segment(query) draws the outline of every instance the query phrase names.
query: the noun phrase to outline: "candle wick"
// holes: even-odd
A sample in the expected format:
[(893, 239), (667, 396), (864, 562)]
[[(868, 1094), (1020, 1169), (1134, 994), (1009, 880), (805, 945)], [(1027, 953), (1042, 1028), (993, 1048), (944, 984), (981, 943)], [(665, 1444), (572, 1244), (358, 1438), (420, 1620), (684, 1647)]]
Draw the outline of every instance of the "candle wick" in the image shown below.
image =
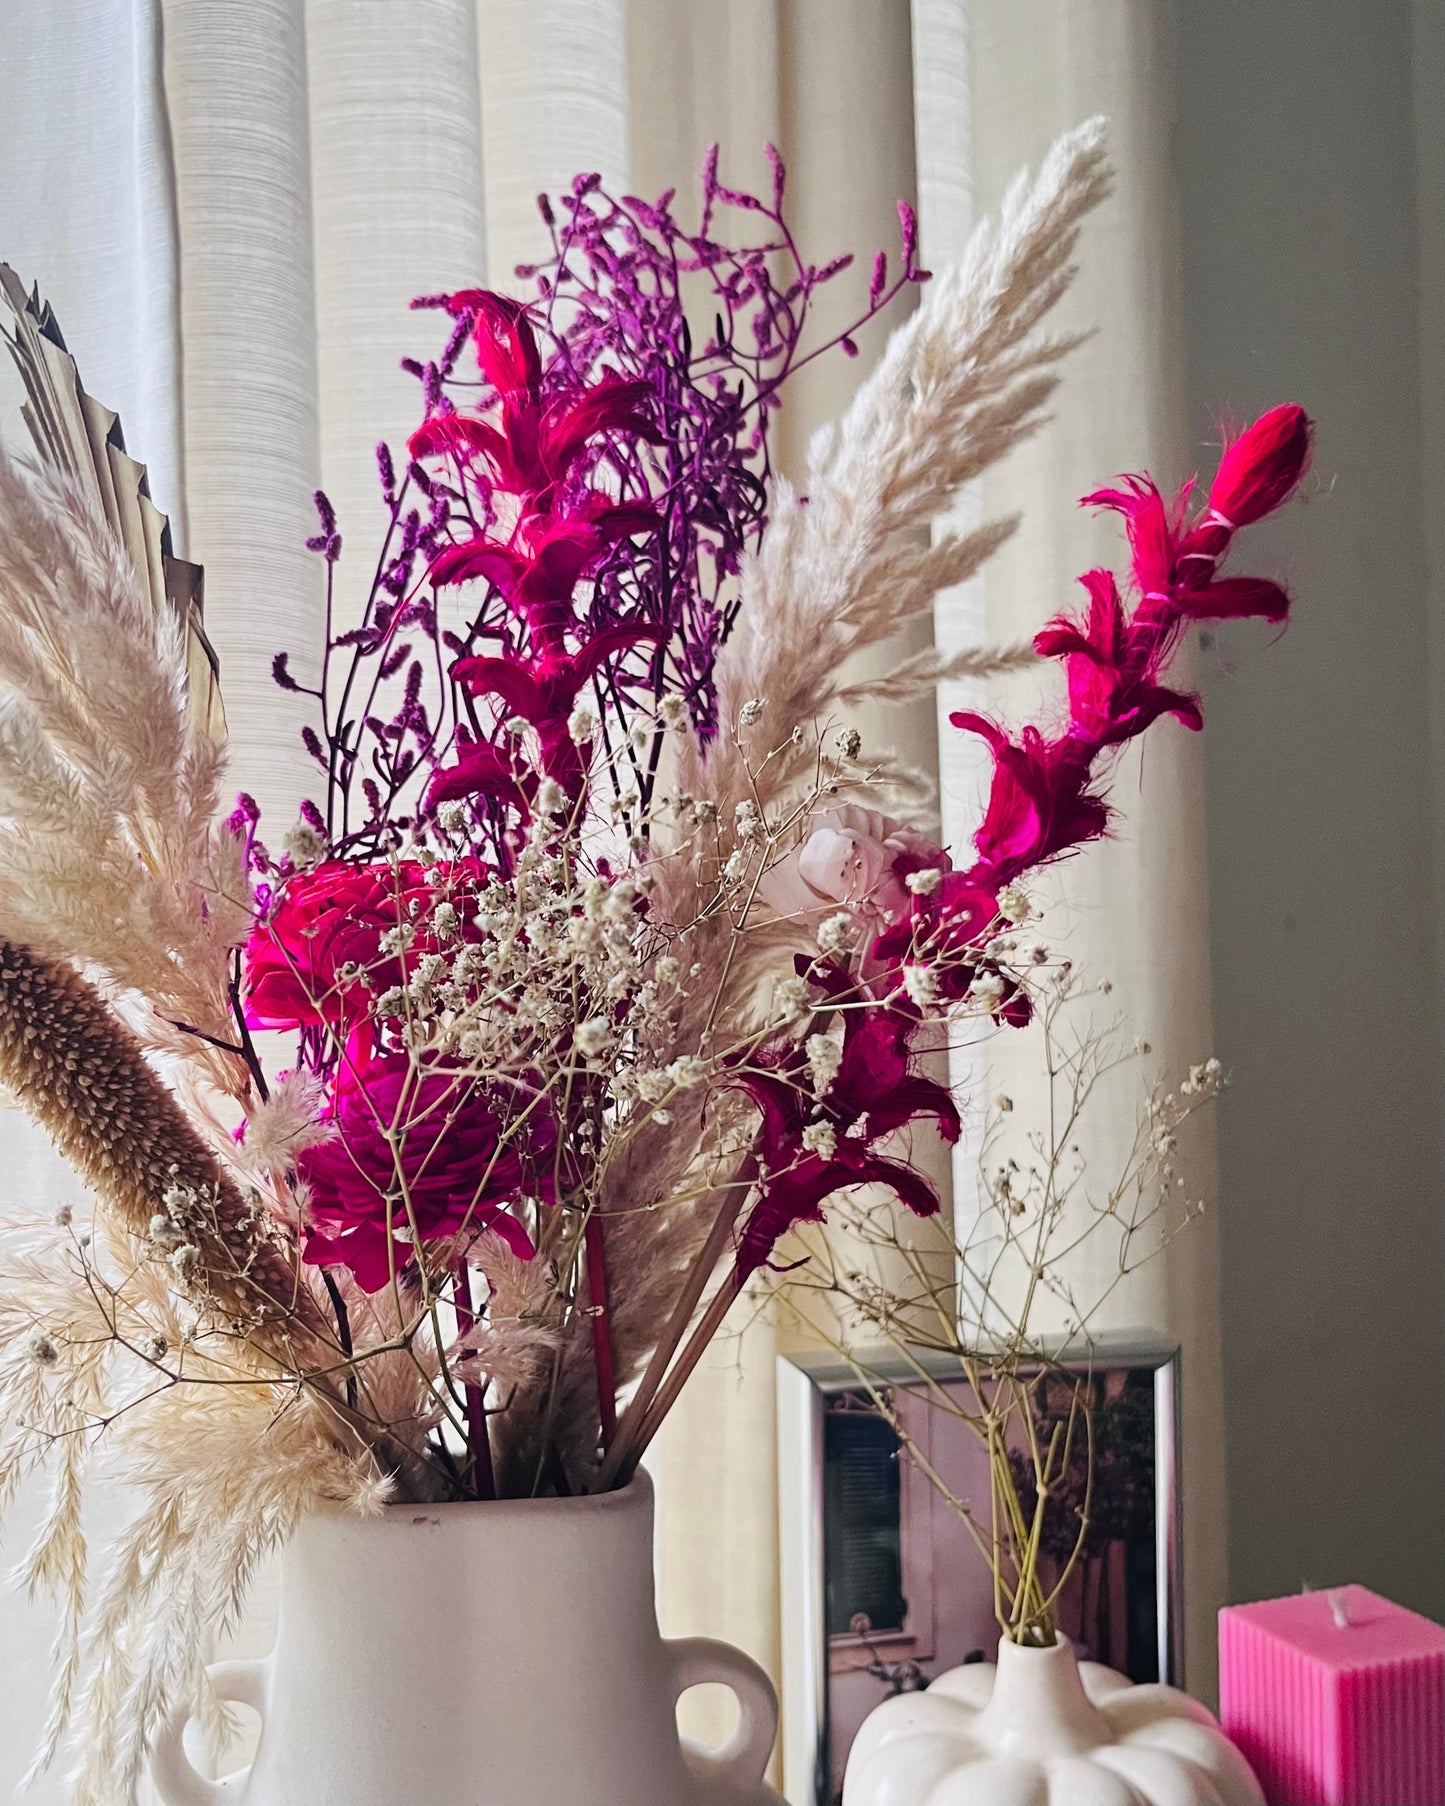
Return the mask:
[(1347, 1598), (1342, 1589), (1333, 1589), (1326, 1593), (1334, 1623), (1337, 1628), (1346, 1628), (1351, 1623)]

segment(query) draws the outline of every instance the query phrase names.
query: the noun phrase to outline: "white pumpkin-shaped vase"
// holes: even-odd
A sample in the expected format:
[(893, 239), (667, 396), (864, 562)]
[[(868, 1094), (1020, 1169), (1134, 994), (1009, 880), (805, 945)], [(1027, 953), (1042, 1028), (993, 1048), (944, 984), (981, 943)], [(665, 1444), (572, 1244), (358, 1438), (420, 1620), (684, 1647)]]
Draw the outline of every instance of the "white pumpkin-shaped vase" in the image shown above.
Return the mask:
[(997, 1667), (979, 1662), (940, 1674), (924, 1692), (899, 1695), (880, 1704), (863, 1724), (848, 1759), (843, 1806), (1263, 1806), (1264, 1797), (1246, 1761), (1204, 1707), (1174, 1687), (1135, 1683), (1099, 1663), (1078, 1663), (1069, 1644), (1062, 1640), (1047, 1650), (1002, 1643)]

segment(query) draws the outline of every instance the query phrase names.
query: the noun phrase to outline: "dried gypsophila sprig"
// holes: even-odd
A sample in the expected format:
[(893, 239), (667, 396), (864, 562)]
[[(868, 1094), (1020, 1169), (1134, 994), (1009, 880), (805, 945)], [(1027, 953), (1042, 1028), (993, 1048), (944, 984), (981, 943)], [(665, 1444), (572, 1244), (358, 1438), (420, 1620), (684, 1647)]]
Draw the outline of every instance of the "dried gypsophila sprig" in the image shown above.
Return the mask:
[[(669, 1015), (687, 990), (716, 991), (657, 945), (659, 935), (637, 911), (637, 886), (591, 876), (563, 826), (541, 827), (524, 847), (511, 885), (490, 884), (481, 891), (472, 939), (459, 943), (446, 843), (458, 824), (445, 804), (436, 823), (443, 856), (427, 868), (438, 880), (414, 922), (419, 933), (446, 911), (446, 952), (423, 956), (410, 983), (379, 993), (375, 1007), (401, 1021), (409, 1047), (438, 1050), (498, 1082), (523, 1083), (569, 1021), (580, 1015), (570, 1057), (548, 1059), (545, 1091), (562, 1096), (573, 1083), (603, 1084), (625, 1115), (590, 1152), (594, 1189), (602, 1200), (614, 1277), (610, 1316), (617, 1383), (623, 1387), (653, 1350), (659, 1316), (671, 1310), (687, 1268), (717, 1175), (702, 1176), (640, 1209), (640, 1194), (613, 1183), (639, 1136), (676, 1133), (670, 1118), (722, 1077), (735, 1044), (721, 1033), (708, 1059), (695, 1054), (660, 1063), (656, 1042), (670, 1040)], [(492, 1438), (503, 1487), (534, 1489), (538, 1421), (549, 1421), (575, 1485), (595, 1466), (597, 1379), (589, 1364), (593, 1310), (577, 1289), (576, 1271), (586, 1226), (598, 1205), (580, 1185), (564, 1209), (543, 1211), (532, 1226), (539, 1254), (526, 1268), (530, 1301), (524, 1310), (509, 1309), (486, 1335), (490, 1366), (515, 1388), (492, 1419)], [(754, 874), (716, 870), (710, 912), (737, 936), (750, 903)], [(413, 1322), (424, 1320), (433, 1284), (450, 1281), (450, 1259), (434, 1250), (417, 1266), (422, 1288), (407, 1304)], [(469, 1333), (443, 1362), (468, 1372), (480, 1338)], [(482, 1248), (475, 1261), (495, 1285), (498, 1262)], [(626, 1030), (589, 1010), (622, 1009)], [(555, 1380), (537, 1369), (565, 1348)], [(714, 1165), (722, 1147), (693, 1156)]]
[[(650, 944), (661, 936), (637, 910), (637, 886), (591, 873), (563, 822), (536, 825), (509, 884), (487, 883), (467, 909), (472, 938), (457, 938), (463, 899), (448, 838), (461, 826), (445, 804), (436, 824), (440, 850), (419, 846), (398, 853), (397, 870), (406, 869), (417, 914), (401, 913), (375, 965), (350, 971), (347, 984), (373, 978), (373, 1010), (398, 1022), (413, 1052), (436, 1051), (500, 1083), (524, 1084), (542, 1057), (547, 1071), (530, 1082), (557, 1096), (576, 1083), (600, 1085), (624, 1113), (589, 1151), (590, 1185), (574, 1179), (565, 1209), (546, 1208), (530, 1223), (539, 1253), (530, 1274), (540, 1299), (488, 1337), (489, 1353), (504, 1375), (536, 1368), (539, 1355), (565, 1349), (555, 1383), (522, 1384), (492, 1417), (492, 1437), (504, 1487), (529, 1491), (536, 1486), (538, 1423), (551, 1424), (574, 1486), (596, 1466), (597, 1377), (587, 1359), (597, 1312), (577, 1280), (581, 1244), (601, 1208), (616, 1276), (610, 1318), (617, 1384), (624, 1387), (657, 1345), (659, 1317), (670, 1317), (689, 1277), (689, 1259), (717, 1219), (720, 1187), (735, 1213), (747, 1190), (715, 1167), (746, 1152), (746, 1138), (728, 1147), (729, 1121), (745, 1114), (740, 1097), (729, 1111), (709, 1102), (707, 1135), (686, 1134), (698, 1170), (669, 1194), (648, 1199), (617, 1181), (630, 1149), (647, 1132), (676, 1135), (671, 1119), (728, 1077), (728, 1062), (754, 1037), (797, 1014), (795, 1004), (774, 1021), (760, 997), (750, 1027), (723, 1011), (710, 1052), (659, 1060), (654, 1037), (671, 1038), (668, 1014), (687, 994), (720, 997), (719, 986)], [(710, 859), (715, 894), (708, 911), (735, 941), (763, 926), (746, 924), (755, 885), (774, 845), (786, 841), (817, 798), (803, 797), (795, 818), (758, 823), (747, 864), (716, 861), (715, 836), (699, 821), (696, 856)], [(434, 1292), (445, 1303), (454, 1261), (440, 1244), (422, 1253), (405, 1309), (413, 1327), (424, 1326)], [(422, 955), (409, 982), (377, 990), (399, 944), (410, 936), (444, 950)], [(811, 931), (784, 923), (772, 934), (776, 954), (790, 971), (793, 950), (813, 945)], [(456, 1361), (442, 1349), (442, 1365), (469, 1368), (478, 1338), (466, 1334)], [(286, 989), (311, 982), (298, 964), (277, 969)], [(553, 1053), (556, 1036), (575, 1023), (571, 1052)], [(591, 1009), (623, 1008), (625, 1031)], [(512, 1344), (531, 1343), (526, 1361), (512, 1360)], [(492, 1279), (492, 1259), (479, 1251), (475, 1263)], [(503, 1156), (510, 1137), (500, 1133), (492, 1164)], [(695, 924), (677, 942), (682, 953)], [(368, 1357), (358, 1343), (358, 1369)]]
[[(995, 1611), (1002, 1633), (1015, 1641), (1045, 1645), (1054, 1641), (1056, 1609), (1088, 1536), (1096, 1441), (1088, 1377), (1068, 1363), (1088, 1362), (1094, 1322), (1114, 1292), (1141, 1264), (1154, 1259), (1205, 1206), (1185, 1194), (1178, 1135), (1190, 1117), (1213, 1102), (1227, 1081), (1215, 1058), (1195, 1065), (1175, 1089), (1155, 1084), (1147, 1093), (1121, 1171), (1101, 1196), (1093, 1195), (1079, 1140), (1102, 1084), (1150, 1050), (1123, 1038), (1119, 1027), (1071, 1029), (1070, 1016), (1110, 990), (1080, 987), (1071, 968), (1033, 941), (1025, 952), (1014, 935), (1000, 935), (1022, 958), (1013, 976), (1033, 992), (1048, 1098), (1038, 1127), (1021, 1129), (1010, 1098), (996, 1100), (980, 1154), (982, 1210), (961, 1239), (945, 1214), (900, 1236), (895, 1218), (864, 1193), (838, 1204), (831, 1229), (800, 1234), (809, 1261), (776, 1282), (774, 1295), (850, 1365), (877, 1412), (891, 1424), (906, 1454), (957, 1515), (993, 1575)], [(911, 1395), (965, 1426), (987, 1451), (991, 1493), (988, 1511), (958, 1494), (898, 1407), (871, 1347), (900, 1356), (913, 1377)], [(1071, 1277), (1083, 1245), (1103, 1237), (1115, 1243), (1113, 1266), (1086, 1302)], [(1035, 1408), (1039, 1385), (1051, 1375), (1069, 1404), (1041, 1436)], [(1063, 1306), (1062, 1328), (1047, 1336), (1033, 1324), (1039, 1299), (1046, 1292)], [(1058, 1504), (1067, 1477), (1083, 1466), (1082, 1493)], [(1047, 1573), (1040, 1552), (1050, 1546), (1064, 1551)]]
[[(833, 793), (842, 767), (820, 747), (817, 786), (769, 821), (759, 814), (744, 836), (745, 848), (720, 859), (716, 817), (687, 798), (660, 798), (657, 809), (675, 816), (674, 832), (687, 835), (676, 855), (710, 876), (699, 919), (673, 931), (672, 951), (652, 960), (648, 971), (666, 981), (657, 1014), (638, 1017), (638, 1065), (613, 1071), (612, 1090), (628, 1107), (624, 1133), (611, 1135), (596, 1151), (593, 1210), (607, 1230), (609, 1285), (608, 1327), (619, 1389), (640, 1375), (642, 1385), (596, 1482), (608, 1485), (624, 1461), (634, 1461), (652, 1430), (644, 1411), (716, 1265), (732, 1252), (731, 1229), (758, 1173), (748, 1158), (753, 1137), (737, 1080), (761, 1040), (783, 1033), (805, 1036), (814, 1018), (805, 983), (792, 976), (794, 955), (819, 948), (813, 927), (756, 915), (758, 885), (805, 827), (811, 811)], [(535, 1438), (539, 1420), (549, 1425), (575, 1471), (587, 1474), (595, 1468), (597, 1387), (584, 1313), (572, 1319), (551, 1384), (515, 1400), (495, 1424), (499, 1441)], [(657, 1176), (657, 1150), (670, 1144), (673, 1167), (667, 1191), (649, 1190), (638, 1174)], [(762, 970), (789, 973), (786, 983), (757, 983)], [(685, 1012), (696, 1018), (690, 1036), (680, 1036), (676, 1024)], [(679, 1135), (677, 1119), (695, 1125)], [(655, 864), (646, 878), (659, 881)]]

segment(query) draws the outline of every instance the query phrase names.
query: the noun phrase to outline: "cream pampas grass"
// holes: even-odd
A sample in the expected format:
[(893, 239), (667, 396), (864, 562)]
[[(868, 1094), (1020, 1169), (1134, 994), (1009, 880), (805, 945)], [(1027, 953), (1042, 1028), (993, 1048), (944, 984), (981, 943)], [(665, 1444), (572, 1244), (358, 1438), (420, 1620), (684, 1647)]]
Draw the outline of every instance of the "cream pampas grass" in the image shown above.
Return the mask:
[(931, 649), (907, 657), (885, 675), (860, 680), (833, 692), (832, 705), (842, 711), (875, 696), (896, 703), (912, 701), (932, 695), (940, 684), (965, 679), (984, 680), (1008, 675), (1039, 663), (1039, 658), (1031, 640), (966, 649), (947, 655)]
[[(746, 727), (710, 742), (685, 741), (675, 780), (680, 791), (715, 807), (726, 849), (739, 805), (784, 810), (816, 768), (817, 740), (796, 732), (799, 723), (823, 724), (847, 705), (872, 695), (915, 696), (946, 677), (1001, 675), (1033, 660), (1027, 645), (972, 649), (951, 658), (926, 651), (869, 680), (847, 682), (843, 670), (851, 654), (883, 643), (930, 607), (937, 592), (969, 578), (1015, 529), (1012, 518), (924, 543), (923, 534), (950, 507), (958, 492), (1039, 427), (1059, 376), (1054, 367), (1080, 339), (1039, 329), (1076, 274), (1071, 260), (1083, 220), (1111, 189), (1102, 120), (1093, 119), (1056, 141), (1035, 176), (1019, 175), (996, 218), (980, 222), (961, 262), (929, 283), (919, 309), (892, 336), (881, 359), (839, 421), (814, 437), (802, 494), (779, 480), (760, 552), (743, 570), (739, 627), (719, 657), (716, 671), (720, 718)], [(698, 876), (685, 860), (661, 860), (658, 907), (682, 924), (698, 912)], [(746, 997), (756, 975), (740, 965), (737, 990)], [(693, 1023), (683, 1022), (678, 1043), (686, 1046)]]
[(243, 1063), (200, 1036), (226, 1037), (231, 948), (245, 933), (251, 909), (239, 842), (220, 818), (223, 753), (188, 713), (186, 648), (181, 625), (170, 611), (157, 615), (110, 529), (77, 486), (53, 470), (28, 471), (0, 449), (0, 935), (92, 968), (110, 993), (128, 996), (141, 1038), (200, 1067), (212, 1084), (239, 1095), (247, 1082)]
[[(43, 1466), (52, 1476), (48, 1507), (19, 1574), (24, 1585), (56, 1595), (62, 1614), (53, 1708), (37, 1770), (69, 1746), (76, 1753), (75, 1806), (127, 1806), (136, 1799), (147, 1747), (163, 1713), (178, 1701), (194, 1706), (213, 1738), (224, 1740), (224, 1718), (206, 1683), (204, 1666), (213, 1642), (232, 1626), (258, 1563), (286, 1540), (301, 1515), (327, 1501), (364, 1513), (380, 1509), (390, 1485), (367, 1450), (339, 1445), (332, 1410), (297, 1380), (277, 1380), (275, 1366), (226, 1324), (183, 1304), (160, 1269), (123, 1233), (92, 1238), (67, 1220), (57, 1224), (5, 1223), (0, 1247), (0, 1509), (26, 1475)], [(123, 1483), (140, 1506), (101, 1562), (87, 1548), (80, 1498), (93, 1473)]]
[[(720, 717), (735, 723), (745, 703), (762, 704), (745, 742), (755, 749), (785, 748), (796, 723), (823, 720), (846, 696), (860, 693), (840, 675), (848, 655), (881, 643), (931, 606), (935, 594), (970, 577), (1017, 526), (1012, 518), (924, 543), (918, 536), (949, 508), (957, 492), (1039, 427), (1059, 377), (1053, 367), (1079, 339), (1039, 332), (1040, 325), (1074, 278), (1073, 255), (1082, 221), (1111, 189), (1102, 119), (1092, 119), (1055, 143), (1035, 176), (1016, 179), (996, 219), (979, 225), (961, 262), (926, 286), (919, 309), (896, 333), (840, 421), (815, 436), (800, 494), (784, 481), (776, 485), (762, 548), (744, 575), (740, 629), (720, 656), (716, 671)], [(806, 744), (774, 755), (761, 775), (748, 773), (739, 744), (722, 735), (706, 752), (697, 747), (681, 778), (683, 788), (731, 808), (757, 791), (765, 803), (784, 797), (813, 757)]]
[[(801, 722), (821, 728), (843, 708), (879, 692), (901, 698), (923, 693), (941, 678), (1015, 671), (1035, 658), (1029, 644), (977, 648), (951, 658), (924, 652), (866, 682), (845, 680), (849, 655), (881, 644), (930, 607), (937, 592), (970, 577), (1016, 528), (1012, 518), (926, 543), (924, 532), (971, 482), (1040, 426), (1059, 376), (1054, 367), (1080, 339), (1040, 329), (1076, 274), (1071, 261), (1084, 218), (1111, 190), (1103, 120), (1093, 119), (1056, 141), (1035, 175), (1016, 178), (996, 218), (980, 223), (961, 262), (932, 281), (841, 419), (815, 437), (800, 492), (778, 480), (761, 551), (743, 570), (740, 624), (716, 664), (720, 719), (743, 730), (721, 733), (706, 747), (685, 739), (675, 775), (676, 789), (714, 808), (722, 854), (731, 849), (738, 805), (786, 814), (816, 777), (818, 739), (795, 731)], [(676, 1270), (702, 1247), (718, 1206), (695, 1181), (696, 1143), (649, 1125), (606, 1181), (605, 1202), (618, 1212), (638, 1198), (671, 1199), (666, 1260), (642, 1274), (616, 1314), (622, 1336), (630, 1314), (651, 1322), (676, 1293)], [(811, 952), (811, 935), (783, 924), (747, 936), (728, 953), (729, 923), (692, 929), (693, 960), (728, 970), (724, 998), (702, 985), (677, 1012), (675, 1050), (695, 1049), (709, 1018), (724, 1041), (756, 1014), (763, 975), (777, 964), (779, 937)], [(653, 904), (659, 916), (681, 925), (696, 921), (714, 872), (687, 855), (658, 859)]]

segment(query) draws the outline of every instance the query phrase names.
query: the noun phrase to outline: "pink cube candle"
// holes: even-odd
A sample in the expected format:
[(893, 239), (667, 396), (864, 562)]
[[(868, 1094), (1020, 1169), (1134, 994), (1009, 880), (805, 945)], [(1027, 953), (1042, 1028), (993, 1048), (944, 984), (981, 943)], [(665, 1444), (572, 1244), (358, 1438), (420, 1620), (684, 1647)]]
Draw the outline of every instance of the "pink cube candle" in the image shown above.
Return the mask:
[(1219, 1614), (1221, 1725), (1253, 1766), (1271, 1806), (1440, 1806), (1445, 1800), (1445, 1628), (1358, 1585), (1226, 1608)]

